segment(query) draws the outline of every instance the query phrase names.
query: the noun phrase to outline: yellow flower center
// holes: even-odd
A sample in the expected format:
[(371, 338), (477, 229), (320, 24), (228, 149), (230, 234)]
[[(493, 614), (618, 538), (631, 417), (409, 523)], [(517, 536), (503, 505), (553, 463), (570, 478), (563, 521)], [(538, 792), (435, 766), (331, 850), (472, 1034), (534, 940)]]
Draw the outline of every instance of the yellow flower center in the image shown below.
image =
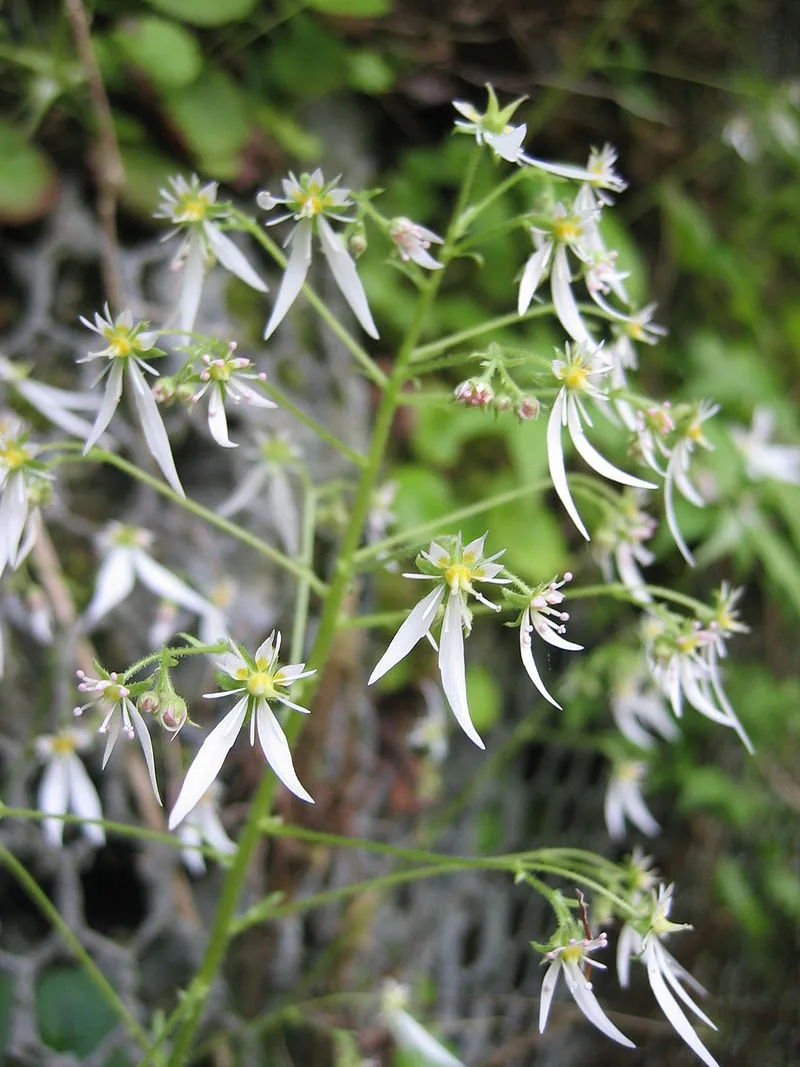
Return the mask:
[(694, 422), (686, 429), (686, 436), (691, 440), (698, 443), (702, 438), (702, 427), (698, 422)]
[(553, 229), (554, 236), (557, 241), (568, 243), (576, 240), (581, 235), (581, 230), (576, 220), (570, 218), (558, 219), (554, 224)]
[(446, 569), (445, 574), (445, 580), (450, 588), (454, 590), (459, 589), (466, 589), (470, 586), (472, 578), (472, 570), (463, 564), (453, 564)]
[(578, 945), (566, 947), (562, 952), (561, 955), (562, 960), (566, 963), (579, 963), (582, 957), (582, 948)]
[(133, 349), (132, 339), (129, 330), (124, 327), (114, 327), (104, 331), (103, 335), (109, 344), (109, 351), (112, 358), (124, 358), (130, 356)]
[(269, 698), (275, 694), (273, 679), (267, 671), (260, 670), (255, 672), (250, 673), (246, 683), (247, 692), (254, 697), (265, 697)]
[(585, 370), (581, 366), (576, 366), (568, 369), (565, 374), (564, 381), (567, 388), (571, 390), (581, 390), (586, 386), (587, 375)]
[(197, 196), (195, 197), (187, 198), (182, 202), (180, 210), (180, 217), (181, 221), (192, 222), (198, 222), (203, 220), (206, 216), (209, 204), (208, 199), (204, 196)]
[(4, 463), (8, 470), (17, 470), (24, 466), (30, 458), (28, 451), (22, 446), (16, 443), (12, 443), (4, 449), (0, 451), (0, 459)]
[(231, 369), (227, 363), (223, 361), (214, 361), (209, 365), (208, 370), (210, 376), (212, 380), (220, 382), (227, 382), (231, 376)]
[(64, 736), (54, 737), (51, 742), (51, 747), (53, 755), (66, 755), (75, 751), (76, 745), (72, 738)]
[(642, 324), (637, 322), (631, 322), (633, 323), (628, 323), (626, 328), (628, 335), (632, 340), (641, 341), (644, 336), (644, 330)]
[(103, 694), (103, 699), (109, 703), (113, 704), (122, 700), (121, 686), (115, 684), (111, 684), (104, 689)]

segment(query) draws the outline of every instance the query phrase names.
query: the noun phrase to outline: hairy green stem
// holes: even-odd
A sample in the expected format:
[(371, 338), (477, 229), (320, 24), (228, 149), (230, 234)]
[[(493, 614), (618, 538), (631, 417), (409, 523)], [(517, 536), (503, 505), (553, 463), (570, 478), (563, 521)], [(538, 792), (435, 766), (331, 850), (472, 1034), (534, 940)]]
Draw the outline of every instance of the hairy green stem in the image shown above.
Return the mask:
[[(585, 599), (595, 597), (608, 597), (626, 601), (641, 607), (641, 603), (631, 589), (621, 583), (611, 583), (592, 585), (564, 590), (565, 598), (569, 600)], [(665, 587), (650, 585), (641, 587), (656, 598), (673, 602), (688, 609), (694, 614), (701, 618), (708, 614), (709, 607), (693, 597)]]
[[(308, 622), (310, 599), (310, 587), (308, 581), (300, 580), (297, 590), (290, 647), (290, 663), (298, 663), (302, 660)], [(302, 564), (311, 572), (313, 568), (314, 539), (316, 526), (316, 500), (314, 488), (308, 479), (304, 477), (304, 495), (301, 536), (299, 553)]]
[(496, 317), (476, 326), (465, 329), (449, 335), (435, 342), (429, 343), (415, 348), (411, 355), (410, 362), (412, 366), (419, 362), (427, 360), (451, 348), (492, 332), (554, 313), (554, 306), (550, 304), (540, 304), (530, 309), (522, 316), (515, 312)]

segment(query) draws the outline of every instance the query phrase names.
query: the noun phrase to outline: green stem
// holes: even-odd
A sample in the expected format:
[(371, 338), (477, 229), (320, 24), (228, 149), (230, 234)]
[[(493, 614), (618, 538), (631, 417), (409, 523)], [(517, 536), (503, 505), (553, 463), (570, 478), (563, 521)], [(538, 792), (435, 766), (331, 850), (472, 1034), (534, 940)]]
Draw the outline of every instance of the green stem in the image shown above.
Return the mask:
[(150, 1045), (150, 1037), (122, 1002), (109, 982), (91, 958), (82, 944), (54, 905), (22, 863), (0, 842), (0, 861), (58, 934), (97, 987), (109, 1005), (124, 1024), (132, 1037), (146, 1051)]
[(210, 645), (199, 644), (172, 648), (163, 648), (156, 652), (149, 654), (133, 664), (121, 676), (123, 683), (127, 682), (128, 678), (154, 663), (161, 662), (165, 654), (170, 657), (179, 658), (195, 655), (220, 655), (229, 650), (229, 644), (223, 640)]
[[(388, 380), (386, 375), (375, 363), (365, 350), (355, 339), (308, 284), (304, 284), (302, 290), (313, 307), (337, 338), (341, 341), (364, 371), (367, 377), (380, 387), (384, 387)], [(264, 227), (240, 212), (235, 211), (231, 214), (240, 222), (240, 227), (250, 233), (262, 246), (281, 268), (285, 269), (288, 260), (280, 248), (267, 234)]]
[(261, 387), (266, 394), (278, 403), (280, 407), (293, 415), (295, 419), (307, 427), (321, 440), (336, 450), (351, 462), (358, 467), (363, 467), (366, 461), (364, 456), (352, 449), (329, 432), (290, 400), (281, 390), (267, 382), (262, 382)]
[[(290, 663), (299, 663), (303, 656), (308, 621), (310, 600), (310, 587), (307, 581), (301, 579), (297, 589), (290, 647)], [(304, 478), (304, 498), (300, 550), (300, 560), (310, 573), (312, 568), (316, 522), (316, 502), (314, 488), (306, 478)]]
[(59, 462), (78, 462), (86, 458), (111, 465), (133, 478), (147, 485), (177, 505), (247, 546), (277, 566), (299, 579), (308, 581), (310, 588), (319, 595), (324, 595), (327, 589), (326, 584), (314, 574), (291, 559), (262, 539), (224, 518), (190, 498), (182, 498), (168, 485), (119, 456), (93, 447), (85, 457), (69, 456), (59, 458)]
[(465, 506), (446, 514), (438, 519), (428, 521), (396, 534), (361, 549), (354, 554), (354, 562), (359, 565), (368, 560), (405, 545), (412, 546), (419, 543), (429, 535), (444, 531), (447, 527), (518, 499), (548, 489), (552, 484), (549, 479), (536, 482), (501, 493), (474, 504)]
[[(641, 607), (641, 603), (627, 586), (620, 583), (611, 583), (586, 586), (573, 589), (565, 589), (564, 594), (566, 599), (571, 600), (606, 596), (616, 599), (624, 600)], [(642, 587), (654, 597), (673, 602), (685, 608), (701, 618), (708, 614), (708, 606), (690, 596), (665, 587), (650, 585)]]
[(476, 326), (465, 329), (449, 335), (437, 341), (415, 348), (410, 357), (410, 363), (413, 365), (428, 359), (448, 349), (474, 339), (488, 333), (554, 313), (554, 306), (550, 304), (542, 304), (530, 309), (522, 316), (514, 312), (502, 315)]
[[(342, 606), (351, 587), (354, 558), (370, 507), (373, 492), (382, 466), (409, 361), (446, 270), (429, 275), (421, 292), (415, 316), (401, 347), (388, 382), (381, 374), (383, 389), (366, 464), (363, 468), (349, 522), (341, 543), (334, 577), (327, 591), (315, 641), (309, 659), (309, 666), (318, 673), (301, 688), (306, 703), (316, 690), (336, 637)], [(260, 824), (271, 807), (276, 786), (274, 776), (266, 773), (250, 807), (248, 818), (240, 836), (238, 850), (224, 884), (201, 966), (192, 985), (197, 992), (188, 1005), (169, 1060), (169, 1067), (185, 1067), (205, 999), (223, 959), (230, 936), (240, 890), (261, 833)], [(458, 234), (458, 220), (464, 209), (479, 157), (476, 151), (465, 174), (458, 202), (441, 254), (441, 262), (446, 265), (452, 257), (453, 246)], [(287, 721), (285, 732), (290, 746), (295, 742), (303, 726), (301, 715)], [(244, 220), (264, 246), (279, 251), (254, 223)]]

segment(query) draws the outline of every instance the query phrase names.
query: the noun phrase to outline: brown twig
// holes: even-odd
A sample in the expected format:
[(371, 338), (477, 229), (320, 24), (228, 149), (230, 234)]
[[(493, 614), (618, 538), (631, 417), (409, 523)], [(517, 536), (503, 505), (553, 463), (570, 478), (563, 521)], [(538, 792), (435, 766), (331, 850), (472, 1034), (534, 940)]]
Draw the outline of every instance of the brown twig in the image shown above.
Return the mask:
[(102, 267), (104, 284), (108, 301), (118, 313), (126, 304), (124, 286), (120, 268), (116, 213), (119, 196), (124, 185), (125, 175), (115, 131), (111, 107), (92, 44), (89, 19), (81, 0), (65, 0), (65, 9), (75, 42), (77, 54), (84, 69), (88, 86), (91, 106), (97, 128), (97, 139), (93, 166), (97, 188), (97, 209), (102, 237)]

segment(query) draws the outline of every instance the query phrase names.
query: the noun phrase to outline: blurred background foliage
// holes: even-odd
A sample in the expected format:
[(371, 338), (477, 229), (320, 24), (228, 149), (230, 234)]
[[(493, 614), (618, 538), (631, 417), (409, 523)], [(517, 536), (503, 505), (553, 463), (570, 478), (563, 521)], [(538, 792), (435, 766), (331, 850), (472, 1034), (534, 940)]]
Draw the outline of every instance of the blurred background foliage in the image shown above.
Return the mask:
[[(700, 482), (713, 507), (680, 510), (682, 528), (699, 547), (697, 571), (688, 573), (664, 532), (657, 540), (652, 580), (706, 596), (722, 579), (747, 586), (742, 612), (752, 631), (734, 644), (727, 685), (757, 751), (755, 758), (722, 745), (714, 725), (690, 717), (681, 724), (682, 739), (650, 756), (654, 811), (671, 817), (657, 852), (667, 874), (681, 876), (679, 857), (688, 838), (707, 840), (708, 916), (692, 915), (695, 925), (732, 938), (760, 980), (777, 988), (796, 980), (796, 933), (800, 912), (800, 677), (800, 488), (749, 479), (728, 428), (749, 423), (758, 405), (774, 412), (779, 441), (800, 445), (797, 401), (800, 364), (800, 9), (789, 0), (676, 0), (672, 3), (509, 0), (415, 0), (317, 0), (277, 3), (241, 0), (98, 0), (92, 7), (94, 48), (111, 103), (125, 174), (121, 205), (125, 241), (155, 233), (150, 217), (167, 176), (182, 170), (218, 180), (243, 201), (287, 172), (326, 164), (325, 108), (331, 97), (347, 100), (367, 129), (375, 183), (385, 190), (381, 208), (441, 229), (470, 145), (449, 137), (455, 96), (480, 101), (487, 80), (503, 95), (530, 97), (516, 116), (529, 124), (528, 148), (539, 157), (582, 162), (591, 144), (616, 143), (629, 189), (608, 217), (609, 235), (641, 303), (655, 299), (670, 336), (641, 356), (646, 390), (678, 401), (712, 398), (723, 406), (708, 432), (716, 450), (700, 457)], [(61, 4), (6, 0), (0, 40), (0, 218), (19, 240), (51, 211), (67, 173), (92, 190), (97, 166), (92, 111)], [(450, 390), (467, 373), (445, 366), (410, 402), (395, 434), (398, 529), (408, 528), (487, 494), (546, 477), (544, 426), (425, 403), (425, 394)], [(607, 751), (614, 726), (606, 705), (615, 662), (637, 642), (634, 610), (575, 602), (570, 634), (591, 650), (571, 663), (557, 690), (567, 710), (547, 718), (547, 739)], [(525, 233), (502, 226), (532, 193), (527, 185), (493, 207), (484, 224), (499, 231), (481, 250), (482, 263), (458, 262), (429, 323), (428, 335), (464, 329), (514, 308), (515, 275), (529, 248)], [(490, 549), (508, 545), (508, 564), (533, 582), (572, 568), (577, 585), (601, 580), (591, 553), (573, 556), (562, 514), (542, 492), (464, 524), (465, 536), (491, 530)], [(360, 264), (388, 357), (413, 311), (414, 295), (388, 263), (376, 235)], [(469, 677), (476, 725), (489, 733), (501, 714), (503, 681), (488, 656)], [(396, 576), (381, 573), (376, 604), (401, 608), (408, 594)], [(559, 336), (536, 320), (523, 327), (527, 343), (547, 353)], [(426, 665), (423, 651), (386, 681), (400, 693)], [(479, 828), (480, 847), (493, 848), (491, 819)], [(495, 179), (483, 170), (484, 193)]]

